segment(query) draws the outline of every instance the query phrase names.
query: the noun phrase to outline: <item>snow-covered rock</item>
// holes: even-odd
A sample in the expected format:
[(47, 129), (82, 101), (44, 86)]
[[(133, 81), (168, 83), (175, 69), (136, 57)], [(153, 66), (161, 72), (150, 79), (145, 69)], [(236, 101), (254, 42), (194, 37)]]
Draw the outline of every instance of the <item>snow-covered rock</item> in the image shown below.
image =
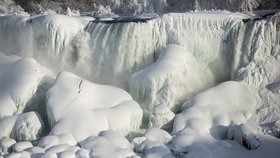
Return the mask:
[(21, 152), (25, 150), (26, 149), (33, 147), (32, 143), (27, 141), (23, 142), (19, 142), (13, 145), (12, 148), (13, 152)]
[(40, 137), (43, 133), (44, 128), (45, 128), (41, 118), (36, 112), (29, 112), (27, 113), (20, 114), (13, 116), (11, 116), (0, 119), (0, 135), (6, 136), (16, 140), (17, 141), (31, 141), (39, 139)]
[(3, 155), (10, 153), (12, 150), (12, 144), (13, 146), (16, 142), (15, 140), (8, 137), (1, 137), (0, 140), (0, 156)]
[[(227, 131), (227, 126), (234, 124), (238, 125), (246, 122), (254, 116), (256, 108), (260, 102), (258, 95), (254, 92), (245, 83), (232, 81), (227, 81), (205, 91), (197, 95), (183, 105), (184, 111), (176, 115), (173, 127), (173, 136), (170, 145), (171, 148), (179, 155), (186, 152), (192, 152), (191, 156), (204, 157), (202, 156), (208, 154), (210, 158), (214, 156), (212, 151), (207, 149), (207, 144), (219, 144), (221, 139), (224, 139)], [(216, 148), (224, 147), (225, 149), (227, 145), (222, 143)]]
[(177, 115), (176, 115), (175, 119), (172, 133), (176, 133), (182, 131), (191, 129), (199, 133), (208, 133), (210, 128), (216, 125), (220, 125), (227, 126), (233, 123), (236, 124), (240, 124), (245, 122), (251, 118), (255, 113), (256, 108), (260, 100), (259, 99), (257, 94), (251, 91), (249, 87), (245, 84), (241, 82), (228, 81), (220, 84), (215, 87), (209, 89), (197, 95), (189, 101), (184, 104), (183, 106), (185, 110)]
[(166, 49), (160, 55), (158, 59), (154, 64), (147, 68), (136, 73), (131, 77), (130, 82), (130, 92), (134, 98), (140, 103), (145, 110), (150, 115), (149, 122), (152, 126), (160, 127), (169, 121), (172, 120), (175, 115), (171, 110), (176, 111), (180, 108), (181, 104), (186, 100), (190, 98), (195, 94), (214, 85), (215, 83), (215, 79), (211, 71), (204, 65), (198, 62), (191, 53), (190, 53), (184, 48), (177, 45), (168, 45)]
[(135, 155), (135, 153), (133, 152), (129, 142), (122, 136), (112, 131), (103, 131), (99, 133), (99, 136), (91, 136), (87, 138), (83, 141), (80, 144), (81, 147), (90, 151), (90, 156), (93, 157), (131, 157)]
[(161, 129), (157, 128), (151, 128), (147, 129), (147, 130), (145, 134), (145, 137), (150, 140), (159, 142), (165, 144), (166, 144), (172, 139), (171, 135), (167, 132)]
[(121, 89), (109, 86), (96, 84), (88, 81), (68, 72), (61, 72), (58, 76), (55, 85), (47, 92), (47, 109), (49, 122), (52, 128), (51, 134), (57, 135), (70, 132), (78, 142), (91, 135), (96, 135), (101, 131), (110, 129), (118, 131), (123, 134), (127, 134), (131, 131), (135, 130), (140, 127), (142, 119), (142, 110), (140, 107), (132, 98), (128, 93)]
[(135, 151), (141, 155), (143, 157), (151, 157), (149, 158), (156, 157), (173, 157), (172, 153), (171, 152), (167, 146), (166, 146), (171, 139), (172, 139), (171, 135), (165, 131), (158, 128), (148, 128), (143, 136), (135, 137), (132, 141), (132, 143), (134, 150)]
[(71, 134), (67, 133), (59, 135), (48, 135), (40, 139), (37, 145), (39, 147), (43, 148), (45, 150), (53, 146), (55, 146), (65, 144), (72, 146), (76, 145), (77, 144), (74, 138)]

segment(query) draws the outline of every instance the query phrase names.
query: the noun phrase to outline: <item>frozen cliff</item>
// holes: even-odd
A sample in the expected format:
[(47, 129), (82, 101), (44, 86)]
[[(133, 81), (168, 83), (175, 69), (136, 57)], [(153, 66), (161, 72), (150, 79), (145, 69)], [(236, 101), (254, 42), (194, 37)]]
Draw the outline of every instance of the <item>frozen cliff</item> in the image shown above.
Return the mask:
[[(278, 137), (280, 133), (280, 97), (279, 93), (280, 73), (279, 69), (280, 61), (279, 13), (264, 12), (257, 14), (232, 13), (227, 11), (214, 11), (210, 12), (171, 13), (158, 17), (147, 18), (139, 17), (135, 18), (125, 17), (98, 18), (58, 15), (30, 16), (0, 16), (0, 51), (6, 55), (0, 55), (0, 85), (9, 89), (3, 93), (0, 107), (6, 111), (0, 111), (4, 132), (0, 131), (1, 153), (11, 153), (15, 156), (38, 154), (46, 157), (82, 156), (89, 157), (95, 155), (107, 156), (111, 154), (135, 156), (136, 155), (149, 157), (158, 156), (221, 157), (262, 157), (268, 153), (273, 153), (272, 157), (277, 157), (280, 153), (276, 148), (280, 143)], [(30, 140), (28, 135), (29, 123), (19, 125), (23, 132), (15, 135), (13, 124), (6, 127), (10, 119), (16, 126), (17, 118), (23, 117), (28, 120), (27, 114), (37, 122)], [(42, 88), (41, 83), (46, 76), (50, 79)], [(23, 141), (38, 139), (31, 144)], [(55, 82), (53, 75), (51, 71), (57, 76)], [(108, 150), (103, 150), (104, 146), (109, 146)], [(44, 124), (46, 131), (41, 132)], [(25, 113), (36, 110), (36, 113)], [(163, 135), (159, 139), (156, 135)], [(127, 145), (127, 139), (131, 144)]]

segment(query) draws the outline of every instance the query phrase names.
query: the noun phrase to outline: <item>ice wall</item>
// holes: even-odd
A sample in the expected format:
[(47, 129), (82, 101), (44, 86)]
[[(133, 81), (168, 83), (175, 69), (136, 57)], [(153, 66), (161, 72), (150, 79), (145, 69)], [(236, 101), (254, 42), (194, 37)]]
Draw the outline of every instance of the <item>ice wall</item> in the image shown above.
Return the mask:
[[(162, 17), (144, 22), (113, 22), (108, 19), (100, 19), (106, 22), (97, 21), (92, 18), (84, 17), (72, 17), (60, 15), (55, 15), (31, 17), (5, 16), (0, 18), (0, 51), (9, 54), (17, 54), (21, 56), (33, 57), (41, 63), (57, 73), (62, 70), (70, 71), (82, 77), (99, 84), (107, 84), (119, 87), (128, 90), (128, 80), (133, 74), (150, 66), (158, 59), (160, 53), (168, 44), (175, 44), (181, 46), (197, 61), (197, 65), (208, 68), (213, 77), (214, 84), (229, 80), (242, 80), (258, 89), (258, 92), (263, 96), (264, 100), (263, 104), (264, 108), (260, 109), (259, 121), (265, 124), (269, 122), (278, 120), (276, 113), (279, 109), (273, 109), (277, 106), (267, 106), (273, 97), (275, 102), (278, 100), (277, 93), (265, 88), (270, 85), (279, 83), (280, 75), (276, 65), (280, 65), (279, 59), (279, 19), (277, 14), (272, 17), (263, 18), (256, 15), (251, 16), (238, 13), (222, 12), (196, 12), (180, 14), (176, 13), (163, 15)], [(211, 81), (211, 85), (199, 86), (199, 89), (193, 88), (193, 92), (197, 93), (213, 85)], [(267, 111), (275, 111), (275, 114), (267, 118)], [(141, 103), (146, 101), (140, 100), (136, 100)], [(142, 98), (138, 96), (132, 96), (135, 98)], [(186, 99), (192, 97), (185, 95)], [(267, 97), (269, 93), (272, 97)]]
[[(184, 47), (202, 64), (208, 67), (215, 74), (217, 83), (230, 77), (231, 68), (227, 65), (232, 62), (233, 51), (236, 32), (234, 28), (242, 22), (242, 18), (236, 18), (230, 13), (188, 13), (186, 14), (167, 14), (160, 18), (145, 22), (104, 23), (94, 21), (90, 18), (84, 18), (70, 17), (59, 15), (31, 17), (33, 18), (12, 16), (6, 17), (0, 17), (0, 51), (9, 54), (18, 54), (22, 56), (31, 56), (37, 59), (41, 63), (51, 68), (58, 73), (61, 69), (73, 72), (94, 82), (108, 84), (127, 89), (127, 80), (133, 73), (146, 67), (155, 62), (159, 55), (159, 52), (168, 44), (176, 44)], [(207, 18), (211, 15), (211, 19)]]

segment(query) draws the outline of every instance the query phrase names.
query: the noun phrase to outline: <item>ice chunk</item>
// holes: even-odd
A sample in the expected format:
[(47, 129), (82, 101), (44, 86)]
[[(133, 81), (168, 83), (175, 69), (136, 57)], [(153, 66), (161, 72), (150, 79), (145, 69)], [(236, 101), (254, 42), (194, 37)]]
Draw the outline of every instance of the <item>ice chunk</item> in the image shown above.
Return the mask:
[(110, 143), (121, 149), (130, 149), (131, 147), (130, 142), (129, 144), (128, 140), (118, 133), (115, 132), (110, 130), (106, 130), (108, 131), (103, 131), (98, 134), (98, 136), (106, 138)]
[(121, 89), (109, 86), (95, 84), (81, 78), (69, 72), (61, 72), (58, 76), (55, 85), (47, 92), (47, 110), (49, 122), (52, 128), (51, 134), (57, 135), (69, 132), (73, 135), (76, 141), (80, 141), (91, 135), (96, 135), (101, 131), (110, 129), (119, 131), (123, 134), (127, 134), (131, 131), (138, 128), (141, 124), (142, 118), (142, 110), (138, 104), (134, 101), (128, 93)]
[(47, 149), (53, 146), (55, 146), (65, 144), (72, 146), (76, 145), (77, 144), (75, 140), (71, 134), (67, 133), (64, 134), (55, 136), (56, 135), (49, 135), (44, 137), (39, 140), (41, 141), (39, 141), (37, 146), (40, 147), (44, 148), (42, 149)]
[(144, 136), (137, 137), (132, 140), (132, 143), (135, 151), (139, 153), (145, 157), (173, 157), (172, 153), (166, 145), (170, 141), (172, 137), (165, 131), (158, 128), (148, 128)]
[(172, 119), (174, 115), (169, 109), (176, 111), (180, 108), (181, 103), (195, 94), (201, 91), (210, 87), (215, 84), (215, 79), (211, 71), (205, 66), (197, 61), (192, 54), (182, 47), (175, 45), (168, 45), (165, 50), (161, 53), (159, 58), (156, 63), (147, 68), (136, 73), (131, 77), (130, 82), (130, 91), (132, 95), (142, 106), (151, 116), (150, 121), (153, 126), (160, 127)]
[(31, 154), (36, 154), (43, 153), (46, 151), (42, 148), (37, 146), (33, 146), (35, 147), (31, 147), (24, 150), (28, 152)]
[(100, 133), (100, 136), (90, 136), (80, 143), (81, 147), (90, 151), (90, 156), (93, 157), (130, 157), (136, 154), (132, 151), (132, 150), (130, 145), (126, 139), (120, 135), (112, 131), (104, 131)]
[(35, 112), (30, 112), (26, 113), (20, 114), (13, 116), (5, 117), (0, 120), (0, 130), (1, 128), (0, 134), (14, 139), (17, 141), (31, 141), (39, 139), (43, 132), (44, 128), (44, 124), (42, 121), (40, 116)]
[(11, 149), (12, 145), (16, 143), (16, 141), (10, 138), (6, 137), (2, 137), (0, 140), (0, 156), (3, 155), (10, 153), (12, 151)]
[(259, 138), (258, 137), (259, 133), (261, 133), (261, 132), (256, 125), (254, 125), (251, 123), (244, 123), (246, 124), (237, 125), (233, 125), (229, 126), (226, 134), (226, 138), (228, 139), (232, 139), (236, 140), (239, 144), (245, 146), (247, 149), (252, 150), (257, 149), (261, 144), (261, 142)]
[(172, 138), (170, 134), (167, 132), (158, 128), (150, 128), (146, 131), (145, 136), (146, 138), (153, 141), (157, 141), (164, 144), (168, 143), (171, 139)]
[(29, 148), (33, 147), (32, 143), (27, 141), (23, 142), (19, 142), (15, 144), (12, 146), (12, 150), (15, 152), (21, 152), (28, 148)]

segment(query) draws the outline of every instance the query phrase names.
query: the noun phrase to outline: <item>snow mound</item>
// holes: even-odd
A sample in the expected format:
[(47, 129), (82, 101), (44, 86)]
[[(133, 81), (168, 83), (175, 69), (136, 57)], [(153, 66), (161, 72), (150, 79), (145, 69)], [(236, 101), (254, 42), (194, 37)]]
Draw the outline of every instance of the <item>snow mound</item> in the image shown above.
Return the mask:
[[(234, 124), (238, 125), (246, 122), (254, 116), (256, 108), (259, 103), (258, 95), (252, 91), (245, 83), (232, 81), (227, 81), (205, 91), (197, 95), (183, 105), (184, 110), (175, 116), (172, 134), (174, 135), (171, 141), (170, 146), (173, 150), (179, 154), (192, 151), (193, 156), (197, 154), (198, 157), (203, 157), (203, 155), (207, 154), (211, 155), (213, 153), (205, 147), (209, 144), (219, 144), (219, 140), (224, 139), (227, 131), (227, 126)], [(224, 146), (226, 149), (226, 144), (218, 146)]]
[(14, 139), (17, 141), (31, 141), (39, 139), (40, 137), (43, 133), (44, 128), (44, 124), (41, 119), (41, 118), (37, 113), (33, 112), (29, 112), (27, 113), (20, 114), (13, 116), (5, 117), (0, 120), (0, 130), (1, 128), (0, 135), (2, 135)]
[(47, 93), (47, 110), (49, 122), (52, 129), (51, 133), (55, 135), (63, 134), (69, 132), (71, 133), (78, 142), (91, 135), (96, 135), (101, 131), (110, 129), (118, 131), (124, 134), (128, 134), (128, 132), (135, 130), (141, 125), (142, 117), (142, 110), (136, 102), (132, 100), (131, 96), (128, 93), (121, 89), (110, 86), (96, 84), (83, 79), (69, 72), (61, 72), (58, 76), (55, 84)]
[(40, 139), (37, 145), (39, 147), (40, 147), (45, 150), (53, 146), (62, 145), (62, 144), (66, 144), (70, 146), (73, 146), (77, 144), (74, 138), (71, 134), (67, 133), (60, 135), (48, 135)]
[(32, 143), (27, 141), (23, 142), (20, 142), (13, 145), (12, 148), (13, 152), (21, 152), (28, 148), (29, 148), (33, 147)]
[(80, 146), (84, 149), (88, 150), (90, 153), (89, 152), (90, 157), (130, 157), (135, 156), (135, 154), (132, 150), (132, 148), (130, 144), (124, 137), (117, 133), (112, 131), (103, 131), (99, 133), (99, 136), (90, 136), (80, 143)]
[(189, 101), (184, 104), (183, 106), (185, 110), (181, 114), (176, 115), (175, 119), (172, 133), (176, 133), (182, 130), (186, 130), (191, 129), (197, 132), (202, 133), (208, 133), (210, 128), (216, 125), (220, 125), (227, 126), (233, 123), (238, 124), (242, 123), (250, 119), (254, 114), (259, 101), (258, 95), (251, 91), (249, 87), (245, 84), (241, 82), (228, 81), (220, 84), (217, 86), (209, 89), (197, 95)]
[(52, 78), (54, 75), (49, 70), (42, 66), (33, 59), (31, 58), (23, 58), (15, 56), (6, 56), (0, 53), (0, 89), (2, 90), (0, 93), (0, 119), (9, 116), (22, 113), (24, 111), (38, 111), (44, 118), (46, 109), (45, 108), (45, 95), (46, 91), (51, 85), (53, 80)]
[(3, 155), (10, 153), (12, 151), (12, 147), (11, 149), (12, 145), (13, 145), (17, 142), (16, 141), (8, 137), (5, 137), (1, 136), (0, 141), (0, 156)]
[(130, 79), (130, 92), (136, 101), (137, 100), (139, 102), (148, 114), (150, 118), (148, 118), (151, 125), (156, 127), (160, 127), (169, 121), (172, 120), (175, 115), (171, 110), (176, 111), (180, 108), (181, 104), (187, 99), (191, 98), (195, 94), (210, 87), (215, 84), (215, 79), (213, 75), (209, 69), (205, 66), (197, 61), (192, 54), (182, 47), (175, 45), (168, 45), (164, 51), (160, 55), (157, 61), (153, 64), (145, 69), (138, 72), (133, 75)]
[(158, 128), (148, 128), (144, 136), (140, 137), (137, 137), (132, 140), (132, 143), (136, 152), (143, 154), (142, 156), (145, 157), (149, 158), (158, 157), (173, 157), (173, 156), (171, 152), (167, 146), (167, 143), (170, 141), (172, 137), (165, 131)]

